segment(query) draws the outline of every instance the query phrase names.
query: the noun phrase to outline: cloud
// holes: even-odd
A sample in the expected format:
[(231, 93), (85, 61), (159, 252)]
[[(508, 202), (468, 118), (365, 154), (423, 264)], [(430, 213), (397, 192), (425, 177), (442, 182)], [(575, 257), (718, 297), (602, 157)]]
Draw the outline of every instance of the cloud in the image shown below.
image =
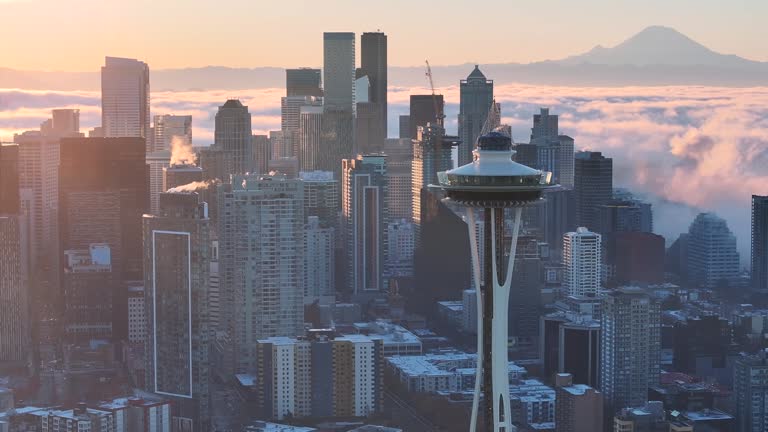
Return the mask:
[[(685, 230), (697, 211), (715, 211), (727, 220), (738, 237), (743, 262), (749, 257), (749, 207), (751, 194), (768, 194), (768, 87), (731, 88), (692, 86), (647, 87), (562, 87), (504, 83), (495, 87), (496, 100), (501, 103), (503, 121), (511, 125), (516, 142), (527, 142), (530, 134), (531, 118), (542, 107), (549, 107), (551, 112), (560, 115), (560, 131), (573, 137), (577, 148), (600, 151), (614, 159), (615, 185), (645, 196), (654, 203), (656, 230), (671, 240)], [(250, 108), (254, 133), (265, 134), (280, 127), (280, 97), (284, 95), (283, 88), (264, 88), (237, 91), (225, 90), (152, 92), (152, 114), (189, 114), (193, 116), (193, 141), (195, 145), (209, 145), (212, 141), (216, 109), (229, 98), (236, 97)], [(65, 92), (0, 89), (0, 138), (8, 140), (14, 132), (37, 127), (48, 117), (51, 108), (80, 107), (83, 130), (100, 124), (99, 93), (85, 91)], [(389, 136), (398, 136), (398, 115), (407, 114), (410, 94), (430, 94), (426, 87), (399, 87), (389, 88)], [(455, 134), (459, 95), (458, 85), (436, 89), (446, 100), (446, 127)]]

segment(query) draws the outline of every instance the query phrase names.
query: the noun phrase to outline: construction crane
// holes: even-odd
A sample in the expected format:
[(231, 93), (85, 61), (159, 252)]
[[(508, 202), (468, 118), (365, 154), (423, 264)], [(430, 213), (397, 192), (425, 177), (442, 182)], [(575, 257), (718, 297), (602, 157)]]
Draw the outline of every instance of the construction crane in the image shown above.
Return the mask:
[(438, 101), (435, 90), (431, 68), (428, 60), (425, 60), (426, 66), (426, 72), (425, 74), (428, 79), (431, 90), (437, 124), (441, 127), (444, 127), (444, 121), (445, 115), (440, 109)]

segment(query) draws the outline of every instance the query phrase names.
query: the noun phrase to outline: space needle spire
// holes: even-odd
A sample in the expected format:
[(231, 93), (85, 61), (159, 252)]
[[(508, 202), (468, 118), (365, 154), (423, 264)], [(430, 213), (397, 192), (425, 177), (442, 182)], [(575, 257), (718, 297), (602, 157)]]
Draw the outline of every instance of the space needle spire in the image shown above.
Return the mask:
[[(544, 190), (551, 188), (551, 173), (533, 169), (512, 161), (513, 151), (511, 138), (498, 132), (491, 132), (478, 138), (473, 161), (455, 169), (438, 173), (439, 187), (445, 191), (447, 199), (465, 207), (469, 234), (474, 280), (477, 291), (477, 369), (470, 432), (476, 432), (480, 408), (480, 394), (483, 396), (483, 420), (485, 427), (479, 430), (487, 432), (511, 432), (511, 424), (508, 367), (508, 306), (522, 207), (541, 201)], [(475, 234), (475, 212), (481, 209), (484, 220), (484, 267), (481, 273), (477, 238)], [(511, 244), (508, 257), (504, 245), (504, 230), (505, 212), (510, 209), (513, 222)]]

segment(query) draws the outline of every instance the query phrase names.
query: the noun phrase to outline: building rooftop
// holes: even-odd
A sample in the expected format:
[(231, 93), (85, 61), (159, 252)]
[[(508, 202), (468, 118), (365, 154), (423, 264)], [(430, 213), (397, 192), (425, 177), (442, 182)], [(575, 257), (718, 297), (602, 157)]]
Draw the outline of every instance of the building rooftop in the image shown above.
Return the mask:
[(367, 335), (381, 339), (385, 345), (398, 344), (405, 344), (409, 343), (416, 344), (421, 344), (421, 340), (414, 334), (403, 327), (395, 324), (384, 321), (376, 321), (372, 322), (362, 322), (354, 323), (353, 326), (358, 333)]
[(261, 421), (257, 421), (249, 425), (244, 428), (244, 432), (314, 432), (318, 430), (314, 428), (295, 426), (267, 422)]
[(571, 384), (573, 385), (561, 387), (561, 389), (571, 394), (576, 396), (583, 395), (590, 390), (595, 390), (590, 386), (582, 384)]
[(688, 419), (695, 422), (701, 421), (722, 420), (730, 420), (734, 418), (734, 417), (728, 414), (718, 410), (712, 409), (707, 409), (700, 411), (687, 411), (683, 412), (683, 416)]

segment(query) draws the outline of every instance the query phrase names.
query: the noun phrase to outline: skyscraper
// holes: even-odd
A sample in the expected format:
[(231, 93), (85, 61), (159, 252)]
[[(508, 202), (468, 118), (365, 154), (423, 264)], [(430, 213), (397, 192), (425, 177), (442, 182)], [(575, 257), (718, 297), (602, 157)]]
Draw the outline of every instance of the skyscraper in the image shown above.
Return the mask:
[(65, 137), (67, 136), (72, 137), (80, 135), (80, 109), (52, 109), (52, 135), (60, 137)]
[(413, 223), (405, 219), (398, 221), (390, 221), (387, 227), (387, 234), (388, 250), (387, 257), (388, 261), (387, 266), (387, 274), (391, 277), (396, 278), (413, 277), (414, 271), (415, 232)]
[(32, 290), (50, 299), (50, 292), (41, 292), (37, 290), (39, 281), (49, 281), (48, 285), (58, 292), (59, 261), (61, 257), (49, 251), (58, 249), (59, 236), (58, 227), (59, 175), (60, 145), (58, 137), (47, 136), (35, 131), (29, 131), (14, 136), (14, 140), (19, 146), (19, 193), (23, 203), (22, 213), (27, 225), (28, 236), (29, 234), (31, 283)]
[(304, 274), (304, 304), (311, 304), (317, 301), (324, 303), (331, 303), (335, 293), (335, 231), (333, 227), (322, 227), (318, 216), (308, 216), (304, 232), (305, 249), (304, 254), (305, 259)]
[(304, 213), (306, 217), (313, 216), (318, 216), (320, 226), (324, 228), (331, 227), (336, 227), (337, 223), (340, 198), (339, 181), (333, 178), (333, 173), (328, 171), (311, 171), (309, 172), (300, 172), (299, 177), (303, 183), (304, 197)]
[[(590, 152), (585, 151), (576, 153), (575, 157), (574, 182), (576, 213), (576, 226), (585, 227), (593, 231), (598, 228), (598, 207), (610, 201), (613, 193), (613, 168), (612, 159), (604, 157), (601, 152)], [(542, 124), (541, 128), (549, 127)]]
[(299, 138), (298, 159), (300, 171), (311, 171), (317, 169), (321, 151), (321, 139), (323, 120), (323, 106), (302, 106), (300, 110), (299, 125)]
[(64, 272), (62, 280), (62, 288), (64, 299), (64, 329), (69, 343), (75, 343), (86, 344), (93, 339), (108, 340), (113, 337), (113, 317), (117, 312), (114, 308), (116, 289), (112, 291), (106, 288), (118, 286), (120, 281), (118, 269), (112, 266), (110, 245), (102, 243), (92, 243), (87, 248), (79, 249), (69, 249), (64, 251)]
[(320, 150), (317, 159), (317, 165), (315, 169), (334, 172), (334, 178), (341, 179), (341, 160), (347, 158), (353, 157), (353, 148), (354, 138), (353, 134), (354, 126), (354, 113), (350, 110), (334, 108), (325, 105), (322, 117), (322, 125), (320, 141)]
[(765, 352), (761, 352), (755, 355), (743, 355), (736, 362), (734, 369), (734, 390), (736, 427), (735, 432), (752, 432), (765, 431), (768, 426), (768, 363)]
[(107, 244), (111, 251), (111, 266), (116, 275), (116, 284), (112, 287), (114, 316), (113, 335), (118, 338), (127, 338), (127, 304), (123, 304), (124, 294), (120, 281), (141, 279), (142, 270), (141, 216), (149, 210), (149, 168), (146, 164), (143, 138), (62, 138), (61, 143), (61, 160), (59, 172), (59, 199), (60, 253), (63, 258), (65, 250), (84, 250), (97, 243)]
[(736, 245), (736, 238), (728, 227), (725, 220), (712, 213), (700, 213), (689, 227), (687, 267), (688, 282), (693, 286), (711, 289), (721, 286), (722, 284), (729, 285), (735, 282), (739, 274), (739, 256)]
[(29, 308), (27, 230), (26, 224), (20, 213), (19, 184), (19, 146), (0, 145), (0, 258), (0, 311), (0, 365), (22, 367), (27, 365), (31, 348)]
[(153, 149), (149, 151), (171, 151), (174, 140), (179, 144), (190, 146), (192, 145), (192, 115), (167, 115), (158, 115), (154, 116), (153, 137)]
[(608, 410), (612, 413), (619, 408), (642, 406), (648, 399), (648, 389), (659, 382), (661, 336), (660, 331), (660, 307), (652, 299), (639, 288), (622, 288), (607, 294), (603, 307), (601, 326), (602, 332), (600, 346), (600, 391), (604, 394)]
[[(203, 170), (203, 176), (204, 180), (213, 180), (218, 179), (224, 182), (229, 182), (229, 176), (234, 172), (232, 152), (224, 151), (222, 147), (214, 144), (206, 148), (200, 149), (198, 153), (198, 164)], [(257, 166), (257, 171), (261, 172), (259, 166)], [(267, 166), (265, 161), (264, 167)], [(266, 161), (270, 159), (267, 157)]]
[[(253, 171), (260, 174), (267, 174), (269, 170), (268, 168), (269, 162), (273, 159), (272, 150), (272, 143), (267, 135), (259, 134), (254, 134), (251, 141), (253, 157)], [(232, 172), (232, 170), (225, 172), (227, 173), (223, 178), (219, 178), (223, 181), (229, 181), (229, 176)]]
[(418, 126), (425, 126), (429, 123), (433, 124), (437, 123), (437, 118), (444, 113), (444, 100), (443, 95), (410, 95), (409, 137), (413, 139), (418, 139)]
[(389, 186), (388, 205), (391, 220), (408, 219), (412, 218), (412, 175), (413, 145), (410, 139), (391, 138), (386, 140), (384, 152), (388, 156), (387, 165), (387, 173)]
[(293, 157), (299, 155), (301, 134), (300, 125), (301, 111), (306, 107), (316, 106), (321, 107), (321, 102), (314, 97), (308, 96), (291, 96), (281, 98), (281, 128), (284, 139), (280, 154), (273, 154), (272, 158), (285, 157)]
[(150, 175), (149, 181), (150, 195), (150, 212), (156, 214), (159, 210), (159, 199), (160, 193), (164, 192), (168, 189), (164, 189), (164, 170), (170, 166), (171, 154), (169, 150), (163, 150), (146, 154), (146, 163), (149, 167)]
[(375, 140), (380, 140), (382, 146), (384, 140), (387, 136), (387, 87), (388, 83), (387, 76), (387, 35), (381, 32), (367, 32), (362, 34), (361, 39), (361, 64), (362, 74), (368, 77), (370, 81), (370, 85), (369, 102), (377, 106), (376, 112), (379, 117), (378, 124), (374, 129), (384, 135), (378, 136), (374, 136)]
[(150, 140), (150, 91), (149, 68), (146, 63), (133, 59), (105, 57), (105, 65), (101, 69), (102, 126), (104, 137), (139, 137)]
[(565, 267), (564, 276), (564, 287), (570, 296), (596, 296), (601, 285), (601, 235), (581, 227), (575, 232), (566, 233), (563, 239), (563, 262)]
[(206, 430), (210, 427), (209, 390), (210, 363), (208, 358), (212, 334), (209, 321), (208, 294), (210, 263), (210, 229), (206, 202), (199, 202), (199, 196), (196, 192), (161, 193), (159, 214), (143, 215), (143, 250), (147, 335), (145, 345), (147, 390), (173, 399), (173, 415), (181, 423), (193, 425), (189, 430)]
[(410, 115), (405, 115), (400, 115), (398, 118), (398, 137), (402, 139), (411, 139), (410, 132)]
[(177, 164), (163, 169), (163, 192), (167, 192), (171, 189), (197, 182), (202, 182), (203, 178), (203, 169), (195, 165)]
[(232, 153), (234, 169), (233, 173), (242, 174), (249, 172), (253, 169), (252, 163), (253, 159), (252, 135), (251, 126), (251, 116), (246, 105), (245, 107), (238, 99), (229, 99), (219, 108), (215, 118), (215, 144), (221, 147), (224, 151), (228, 151)]
[(386, 265), (387, 241), (386, 229), (388, 221), (387, 197), (388, 193), (386, 155), (361, 155), (354, 159), (343, 159), (342, 164), (342, 221), (345, 237), (348, 270), (347, 283), (348, 294), (359, 296), (380, 294), (384, 288), (384, 280), (382, 276)]
[(321, 81), (321, 69), (299, 68), (297, 69), (286, 69), (286, 96), (310, 96), (319, 97), (323, 96)]
[(550, 138), (557, 137), (559, 132), (558, 129), (558, 116), (549, 114), (549, 108), (541, 108), (539, 114), (534, 114), (533, 125), (531, 132), (531, 136), (530, 140), (532, 144), (538, 139), (543, 138)]
[(458, 134), (462, 144), (459, 148), (458, 156), (458, 162), (460, 166), (472, 161), (472, 154), (477, 138), (480, 134), (486, 120), (493, 101), (493, 81), (487, 79), (476, 64), (474, 69), (465, 80), (460, 80), (460, 104), (458, 120)]
[(303, 209), (303, 186), (300, 179), (287, 179), (283, 176), (248, 176), (236, 175), (232, 183), (219, 186), (219, 252), (221, 303), (221, 322), (229, 333), (233, 346), (234, 372), (248, 373), (256, 367), (255, 343), (259, 339), (275, 336), (298, 336), (303, 334), (304, 228), (306, 222)]
[(601, 234), (606, 235), (617, 232), (644, 232), (648, 233), (653, 232), (653, 221), (651, 204), (637, 200), (628, 201), (622, 200), (612, 200), (602, 205), (598, 206), (598, 224), (597, 231)]
[(768, 292), (768, 196), (764, 196), (752, 195), (751, 238), (751, 261), (752, 283), (753, 289), (763, 292)]
[(355, 64), (355, 34), (350, 32), (324, 32), (324, 54), (323, 71), (324, 93), (324, 103), (326, 107), (354, 112), (356, 71)]
[(431, 184), (437, 184), (437, 173), (451, 169), (453, 165), (452, 156), (452, 148), (459, 144), (458, 138), (454, 136), (446, 136), (444, 128), (435, 124), (419, 127), (416, 138), (413, 142), (413, 154), (411, 174), (412, 184), (412, 221), (417, 229), (417, 246), (419, 234), (418, 229), (421, 223), (423, 200), (422, 195), (425, 189)]

